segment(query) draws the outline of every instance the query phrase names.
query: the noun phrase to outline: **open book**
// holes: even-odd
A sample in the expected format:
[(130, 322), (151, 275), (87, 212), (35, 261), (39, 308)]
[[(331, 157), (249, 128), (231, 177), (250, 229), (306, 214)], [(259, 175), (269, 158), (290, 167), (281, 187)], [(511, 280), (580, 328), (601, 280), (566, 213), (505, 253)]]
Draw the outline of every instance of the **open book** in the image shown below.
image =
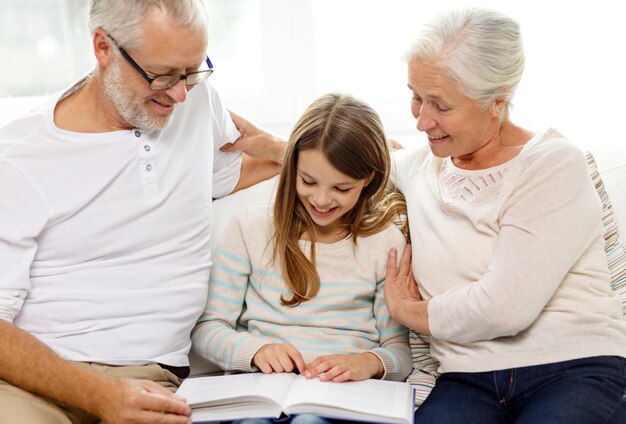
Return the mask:
[(176, 393), (187, 400), (192, 409), (192, 419), (194, 423), (264, 417), (277, 418), (283, 414), (288, 415), (306, 413), (331, 418), (383, 423), (398, 423), (409, 424), (413, 422), (414, 404), (413, 389), (408, 383), (369, 379), (364, 381), (339, 383), (321, 382), (317, 378), (308, 380), (303, 376), (290, 373), (246, 373), (233, 375), (192, 378), (185, 379)]

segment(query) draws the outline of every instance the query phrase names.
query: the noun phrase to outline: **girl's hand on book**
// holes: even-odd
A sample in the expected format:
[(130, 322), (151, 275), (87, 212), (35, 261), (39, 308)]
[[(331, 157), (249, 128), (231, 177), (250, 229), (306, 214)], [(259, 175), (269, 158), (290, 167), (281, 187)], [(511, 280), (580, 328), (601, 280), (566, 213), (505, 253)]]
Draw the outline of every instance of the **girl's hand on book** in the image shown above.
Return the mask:
[(261, 347), (254, 356), (252, 360), (252, 364), (259, 368), (263, 373), (282, 372), (293, 372), (296, 368), (302, 374), (306, 369), (306, 365), (300, 352), (292, 345), (288, 343), (270, 343)]
[(317, 358), (308, 365), (304, 374), (306, 378), (311, 378), (319, 376), (320, 381), (331, 381), (335, 382), (356, 381), (365, 380), (371, 378), (381, 378), (384, 374), (384, 368), (382, 363), (378, 357), (372, 353), (367, 352), (356, 354), (337, 354), (321, 356)]

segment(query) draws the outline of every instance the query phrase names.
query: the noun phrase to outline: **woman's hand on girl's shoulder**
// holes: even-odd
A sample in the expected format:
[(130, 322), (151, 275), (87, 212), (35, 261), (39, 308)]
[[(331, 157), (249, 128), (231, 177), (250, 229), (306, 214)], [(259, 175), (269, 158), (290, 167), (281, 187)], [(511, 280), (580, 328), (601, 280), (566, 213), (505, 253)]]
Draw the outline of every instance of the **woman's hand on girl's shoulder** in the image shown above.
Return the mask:
[(304, 374), (306, 378), (313, 378), (318, 376), (321, 381), (331, 381), (335, 382), (356, 381), (365, 380), (371, 378), (381, 378), (384, 374), (384, 368), (382, 363), (378, 357), (369, 351), (356, 354), (337, 354), (321, 356), (317, 358), (308, 365)]

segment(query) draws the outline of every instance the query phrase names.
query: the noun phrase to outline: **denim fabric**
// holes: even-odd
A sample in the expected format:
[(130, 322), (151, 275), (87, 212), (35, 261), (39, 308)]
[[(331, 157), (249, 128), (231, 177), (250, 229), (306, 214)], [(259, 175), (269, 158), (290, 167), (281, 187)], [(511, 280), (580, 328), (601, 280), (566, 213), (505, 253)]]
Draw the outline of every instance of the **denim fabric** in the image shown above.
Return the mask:
[(614, 356), (601, 356), (527, 367), (480, 373), (446, 373), (440, 376), (432, 392), (415, 414), (416, 423), (479, 423), (483, 424), (498, 423), (534, 424), (538, 423), (565, 424), (619, 424), (626, 423), (626, 359)]

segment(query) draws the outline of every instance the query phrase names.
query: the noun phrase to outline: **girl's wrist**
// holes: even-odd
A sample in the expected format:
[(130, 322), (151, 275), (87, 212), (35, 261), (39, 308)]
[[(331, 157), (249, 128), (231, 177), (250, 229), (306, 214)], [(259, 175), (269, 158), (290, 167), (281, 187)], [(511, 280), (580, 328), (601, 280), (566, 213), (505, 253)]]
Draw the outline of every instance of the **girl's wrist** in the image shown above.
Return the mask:
[(362, 352), (361, 355), (368, 355), (364, 357), (366, 357), (369, 363), (371, 363), (371, 369), (370, 378), (379, 379), (383, 377), (385, 372), (384, 365), (380, 358), (372, 352)]

